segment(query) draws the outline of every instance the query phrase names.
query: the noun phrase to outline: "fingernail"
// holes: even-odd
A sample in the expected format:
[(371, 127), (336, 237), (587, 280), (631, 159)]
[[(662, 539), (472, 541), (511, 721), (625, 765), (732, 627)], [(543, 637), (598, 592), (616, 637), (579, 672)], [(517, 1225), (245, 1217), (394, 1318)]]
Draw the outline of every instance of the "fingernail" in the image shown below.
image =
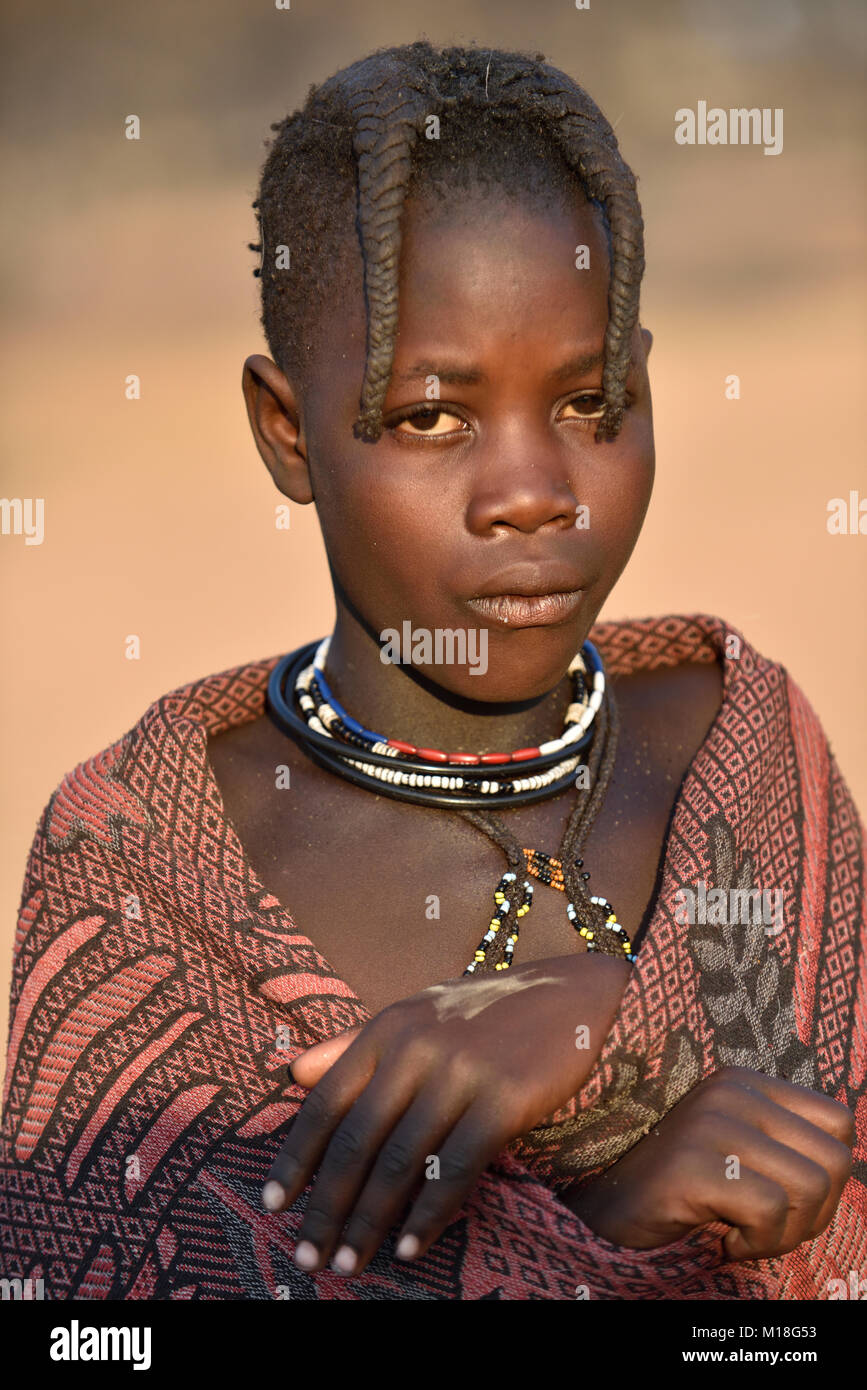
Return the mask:
[(264, 1186), (262, 1194), (262, 1202), (265, 1209), (274, 1212), (279, 1211), (284, 1205), (286, 1193), (282, 1185), (274, 1180), (269, 1180)]
[(415, 1235), (409, 1234), (405, 1234), (400, 1240), (396, 1248), (396, 1257), (403, 1259), (411, 1259), (417, 1254), (420, 1247), (420, 1241)]
[(357, 1265), (358, 1261), (357, 1253), (352, 1248), (347, 1245), (343, 1245), (337, 1251), (332, 1261), (332, 1267), (339, 1272), (347, 1274), (352, 1274)]
[(304, 1240), (299, 1243), (295, 1251), (294, 1257), (296, 1265), (303, 1269), (308, 1270), (313, 1268), (317, 1265), (319, 1258), (319, 1253), (315, 1246), (310, 1241)]

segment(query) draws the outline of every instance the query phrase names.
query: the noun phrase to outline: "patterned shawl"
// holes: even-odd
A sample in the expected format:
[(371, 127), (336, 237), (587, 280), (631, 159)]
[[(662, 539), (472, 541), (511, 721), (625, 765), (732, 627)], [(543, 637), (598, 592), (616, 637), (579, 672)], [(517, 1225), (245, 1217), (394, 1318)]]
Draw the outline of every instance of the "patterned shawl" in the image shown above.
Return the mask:
[[(482, 1176), (455, 1220), (422, 1260), (407, 1265), (392, 1258), (395, 1231), (359, 1279), (300, 1272), (291, 1257), (307, 1193), (286, 1214), (268, 1214), (260, 1204), (261, 1184), (306, 1091), (287, 1082), (285, 1064), (309, 1045), (368, 1020), (368, 1011), (254, 873), (226, 813), (206, 752), (207, 738), (261, 716), (273, 657), (192, 682), (154, 702), (130, 732), (63, 778), (40, 819), (28, 861), (15, 943), (0, 1159), (0, 1258), (4, 1278), (42, 1279), (50, 1299), (819, 1299), (867, 1263), (867, 972), (865, 968), (865, 832), (816, 714), (792, 678), (717, 617), (692, 615), (596, 624), (592, 634), (611, 674), (693, 661), (723, 661), (723, 706), (682, 783), (669, 826), (656, 903), (617, 1017), (591, 1075), (573, 1101), (505, 1150)], [(738, 1064), (824, 1091), (848, 1105), (857, 1117), (856, 1165), (828, 1230), (786, 1256), (734, 1265), (724, 1260), (719, 1222), (655, 1251), (632, 1251), (600, 1239), (560, 1202), (557, 1193), (606, 1169), (636, 1143), (698, 1081), (726, 1064)], [(679, 925), (680, 888), (781, 889), (784, 927), (776, 936), (758, 926)]]

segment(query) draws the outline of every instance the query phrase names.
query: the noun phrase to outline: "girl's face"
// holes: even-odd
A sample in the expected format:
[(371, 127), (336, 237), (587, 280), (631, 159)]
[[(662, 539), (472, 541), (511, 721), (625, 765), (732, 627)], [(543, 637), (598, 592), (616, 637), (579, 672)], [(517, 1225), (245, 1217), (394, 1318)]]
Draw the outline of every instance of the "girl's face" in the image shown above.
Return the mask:
[[(400, 261), (398, 334), (381, 438), (375, 445), (354, 439), (367, 338), (360, 263), (324, 312), (314, 381), (302, 399), (287, 397), (300, 429), (282, 468), (269, 463), (280, 488), (303, 502), (311, 494), (298, 484), (300, 457), (305, 459), (337, 591), (338, 624), (359, 623), (377, 638), (386, 629), (477, 629), (472, 653), (481, 651), (481, 629), (487, 630), (487, 670), (475, 675), (468, 664), (425, 665), (421, 674), (460, 698), (510, 703), (535, 698), (556, 687), (630, 557), (645, 517), (655, 472), (651, 403), (646, 361), (651, 335), (635, 327), (624, 424), (615, 441), (597, 443), (609, 265), (604, 229), (594, 209), (577, 194), (572, 209), (541, 209), (473, 192), (463, 204), (407, 201)], [(573, 595), (535, 607), (494, 596), (554, 593)], [(589, 269), (576, 269), (577, 247), (589, 246)]]

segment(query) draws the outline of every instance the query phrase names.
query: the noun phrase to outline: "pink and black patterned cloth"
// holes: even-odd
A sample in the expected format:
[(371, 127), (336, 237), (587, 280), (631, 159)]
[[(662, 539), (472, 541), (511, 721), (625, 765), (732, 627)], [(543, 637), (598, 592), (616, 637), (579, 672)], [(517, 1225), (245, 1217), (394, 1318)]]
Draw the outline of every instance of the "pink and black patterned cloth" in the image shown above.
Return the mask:
[[(207, 738), (261, 716), (274, 656), (196, 681), (155, 701), (129, 733), (64, 777), (40, 819), (27, 865), (15, 945), (0, 1157), (0, 1274), (42, 1280), (49, 1299), (235, 1300), (312, 1299), (827, 1299), (834, 1280), (867, 1273), (867, 967), (865, 963), (865, 831), (815, 712), (784, 667), (761, 656), (723, 619), (699, 614), (597, 624), (591, 633), (610, 675), (689, 661), (723, 663), (723, 706), (683, 781), (670, 821), (657, 897), (619, 1011), (593, 1072), (572, 1102), (508, 1148), (484, 1173), (458, 1216), (423, 1259), (408, 1264), (391, 1258), (396, 1230), (359, 1279), (302, 1273), (291, 1259), (305, 1197), (287, 1214), (262, 1209), (261, 1186), (305, 1091), (287, 1082), (286, 1063), (308, 1046), (368, 1020), (368, 1011), (255, 874), (227, 817), (207, 753)], [(629, 1251), (596, 1236), (557, 1199), (567, 1186), (588, 1180), (624, 1155), (698, 1080), (731, 1063), (824, 1091), (853, 1109), (858, 1129), (854, 1170), (827, 1231), (786, 1256), (734, 1265), (724, 1260), (719, 1222), (655, 1251)], [(770, 934), (764, 925), (680, 925), (678, 889), (710, 886), (783, 891), (782, 931)]]

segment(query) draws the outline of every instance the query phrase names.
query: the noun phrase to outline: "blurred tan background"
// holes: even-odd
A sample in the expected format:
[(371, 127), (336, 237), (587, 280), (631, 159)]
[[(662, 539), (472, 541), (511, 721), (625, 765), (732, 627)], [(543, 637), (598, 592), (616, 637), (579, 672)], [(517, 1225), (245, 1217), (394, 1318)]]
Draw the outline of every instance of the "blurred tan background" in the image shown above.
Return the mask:
[[(330, 629), (334, 612), (315, 512), (293, 506), (290, 532), (274, 529), (275, 491), (250, 439), (239, 388), (243, 357), (264, 347), (258, 316), (253, 200), (270, 124), (304, 101), (308, 86), (376, 47), (417, 38), (539, 50), (585, 85), (607, 114), (640, 181), (649, 253), (642, 319), (656, 334), (651, 364), (658, 453), (657, 486), (639, 546), (602, 616), (706, 611), (727, 617), (765, 654), (786, 664), (818, 710), (862, 813), (867, 804), (864, 606), (867, 538), (826, 532), (828, 500), (867, 490), (863, 434), (865, 365), (864, 7), (856, 0), (592, 0), (588, 11), (566, 0), (296, 0), (283, 12), (270, 0), (125, 0), (46, 6), (6, 3), (3, 136), (5, 282), (3, 496), (45, 498), (44, 544), (2, 534), (2, 834), (0, 838), (0, 1035), (5, 1041), (11, 947), (26, 856), (39, 814), (65, 771), (125, 733), (155, 698), (193, 678), (286, 650)], [(698, 104), (784, 109), (784, 152), (773, 158), (757, 147), (681, 147), (674, 142), (674, 111)], [(124, 400), (124, 378), (141, 376), (141, 401)], [(124, 118), (141, 117), (141, 141), (124, 139)], [(142, 660), (125, 660), (124, 639), (139, 634)], [(740, 376), (741, 400), (725, 399), (725, 377)]]

